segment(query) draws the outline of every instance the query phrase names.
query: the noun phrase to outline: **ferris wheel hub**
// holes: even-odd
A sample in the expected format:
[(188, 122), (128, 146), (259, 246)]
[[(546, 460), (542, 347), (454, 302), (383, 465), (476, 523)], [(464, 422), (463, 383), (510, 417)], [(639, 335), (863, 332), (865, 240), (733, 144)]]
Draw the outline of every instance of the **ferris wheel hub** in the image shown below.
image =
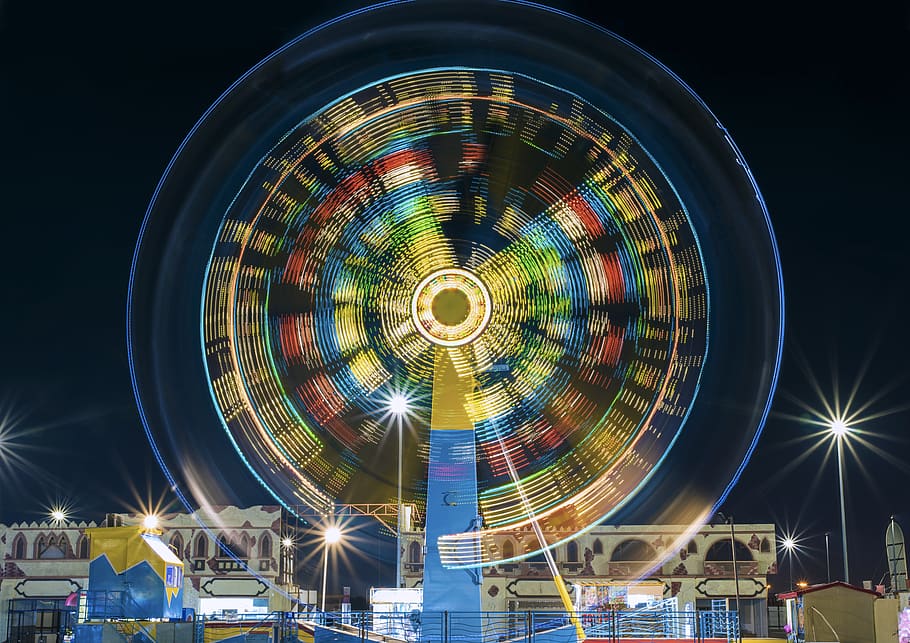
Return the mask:
[(424, 338), (436, 345), (451, 347), (465, 345), (475, 340), (485, 330), (491, 317), (492, 307), (489, 291), (484, 283), (473, 273), (459, 268), (447, 268), (434, 272), (423, 279), (415, 290), (411, 304), (412, 319), (417, 330)]

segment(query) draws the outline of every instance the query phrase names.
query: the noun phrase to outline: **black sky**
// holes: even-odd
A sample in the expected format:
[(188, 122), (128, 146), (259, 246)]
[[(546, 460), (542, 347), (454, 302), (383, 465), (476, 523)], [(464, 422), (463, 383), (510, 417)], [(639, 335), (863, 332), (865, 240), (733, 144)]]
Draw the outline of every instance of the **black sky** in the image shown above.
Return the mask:
[[(15, 450), (27, 460), (23, 468), (0, 460), (0, 520), (38, 519), (55, 499), (68, 499), (86, 520), (135, 502), (130, 487), (159, 496), (166, 487), (143, 436), (130, 389), (125, 343), (125, 307), (130, 261), (142, 218), (157, 181), (180, 142), (209, 104), (250, 66), (304, 30), (359, 4), (262, 1), (239, 6), (208, 0), (194, 4), (48, 3), (0, 0), (0, 270), (3, 292), (0, 320), (0, 402), (5, 412), (21, 416)], [(862, 3), (847, 11), (804, 9), (797, 3), (702, 6), (641, 3), (554, 3), (606, 27), (650, 52), (692, 86), (729, 130), (752, 168), (770, 211), (783, 263), (787, 313), (785, 356), (773, 414), (751, 462), (725, 507), (740, 522), (771, 522), (815, 536), (831, 530), (833, 575), (841, 567), (835, 462), (814, 454), (785, 475), (775, 475), (798, 457), (805, 446), (788, 442), (812, 430), (783, 416), (802, 412), (788, 396), (819, 406), (802, 363), (814, 372), (829, 397), (836, 373), (844, 396), (868, 363), (857, 400), (866, 401), (885, 391), (869, 412), (892, 409), (910, 402), (910, 363), (907, 244), (910, 233), (910, 159), (910, 6)], [(908, 470), (859, 446), (860, 464), (848, 457), (848, 512), (852, 578), (879, 580), (885, 570), (883, 537), (891, 513), (910, 521)], [(872, 443), (903, 463), (910, 457), (906, 411), (869, 422)], [(816, 552), (797, 573), (824, 580), (823, 540), (806, 541)]]

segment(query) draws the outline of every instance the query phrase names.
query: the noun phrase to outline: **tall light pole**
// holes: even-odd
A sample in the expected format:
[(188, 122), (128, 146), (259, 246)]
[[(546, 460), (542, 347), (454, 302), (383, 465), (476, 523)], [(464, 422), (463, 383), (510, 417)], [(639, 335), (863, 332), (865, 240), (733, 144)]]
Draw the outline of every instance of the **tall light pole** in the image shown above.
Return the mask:
[(826, 531), (824, 535), (825, 537), (826, 561), (826, 573), (827, 583), (831, 583), (830, 568), (830, 559), (829, 540), (830, 532)]
[(341, 530), (336, 526), (330, 526), (325, 531), (323, 535), (324, 543), (324, 562), (322, 584), (321, 611), (325, 614), (326, 606), (327, 575), (328, 567), (328, 554), (330, 545), (338, 542), (341, 538)]
[(390, 398), (388, 408), (391, 413), (396, 416), (398, 435), (398, 462), (397, 485), (397, 512), (396, 535), (396, 587), (400, 588), (402, 584), (401, 536), (403, 521), (402, 478), (403, 432), (403, 416), (408, 412), (409, 404), (407, 398), (400, 394), (395, 394)]
[(795, 540), (791, 537), (787, 537), (782, 541), (782, 545), (788, 554), (789, 585), (789, 589), (793, 590), (793, 552), (796, 546)]
[(280, 583), (289, 587), (294, 584), (293, 555), (294, 539), (288, 535), (285, 527), (285, 534), (282, 538), (281, 543), (282, 565), (281, 566), (281, 579)]
[(732, 515), (727, 517), (730, 526), (731, 540), (731, 555), (733, 567), (735, 598), (738, 624), (737, 631), (737, 641), (741, 640), (741, 612), (739, 586), (739, 581), (735, 546), (736, 542), (735, 537), (735, 527)]
[(719, 512), (715, 515), (722, 521), (730, 525), (731, 545), (731, 555), (734, 579), (734, 586), (737, 620), (737, 641), (741, 641), (741, 612), (740, 603), (739, 582), (735, 546), (736, 542), (735, 537), (735, 525), (732, 515), (727, 515)]
[(849, 575), (848, 552), (846, 526), (845, 509), (844, 472), (843, 449), (843, 442), (847, 433), (849, 432), (849, 428), (845, 422), (841, 419), (837, 419), (830, 425), (829, 429), (836, 442), (838, 464), (839, 484), (842, 541), (844, 562), (844, 581), (849, 584)]

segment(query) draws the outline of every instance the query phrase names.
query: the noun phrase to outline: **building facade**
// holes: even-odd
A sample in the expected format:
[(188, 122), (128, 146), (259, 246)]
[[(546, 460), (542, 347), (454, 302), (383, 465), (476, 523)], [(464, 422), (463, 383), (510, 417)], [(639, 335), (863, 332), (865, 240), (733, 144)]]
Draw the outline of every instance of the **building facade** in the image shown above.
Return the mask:
[[(157, 516), (158, 527), (164, 532), (162, 538), (184, 562), (184, 606), (199, 613), (228, 618), (235, 614), (263, 613), (289, 609), (290, 602), (292, 565), (286, 548), (282, 547), (282, 512), (278, 506), (255, 506), (243, 509), (231, 506), (209, 508), (204, 521), (211, 529), (203, 529), (192, 514), (168, 513)], [(76, 594), (88, 588), (89, 544), (86, 530), (94, 527), (141, 524), (146, 517), (138, 514), (110, 514), (105, 525), (73, 521), (0, 524), (0, 641), (35, 640), (34, 633), (43, 632), (48, 643), (56, 643), (54, 634), (65, 629), (61, 622), (73, 608)]]
[[(722, 602), (735, 610), (736, 592), (730, 524), (707, 525), (692, 533), (685, 527), (652, 525), (630, 526), (600, 526), (554, 549), (552, 553), (564, 581), (570, 584), (606, 587), (647, 586), (649, 594), (656, 585), (663, 599), (675, 597), (681, 610), (710, 609)], [(733, 524), (740, 615), (744, 635), (767, 635), (768, 574), (777, 574), (775, 526), (771, 524)], [(497, 564), (483, 569), (482, 610), (506, 612), (536, 610), (563, 610), (547, 563), (541, 555), (515, 562)], [(422, 582), (424, 546), (423, 531), (411, 531), (402, 538), (402, 576), (406, 587), (419, 587)], [(503, 561), (536, 549), (536, 539), (531, 529), (500, 537), (496, 543)], [(621, 604), (617, 607), (636, 607)]]
[[(215, 617), (230, 618), (236, 614), (262, 613), (292, 609), (289, 597), (298, 595), (293, 583), (293, 547), (284, 547), (281, 540), (288, 532), (279, 506), (212, 507), (203, 522), (210, 528), (204, 529), (192, 514), (172, 513), (157, 516), (163, 539), (185, 563), (184, 606)], [(680, 609), (711, 609), (720, 601), (735, 609), (735, 589), (730, 525), (706, 526), (691, 532), (684, 527), (652, 526), (600, 526), (554, 549), (553, 554), (560, 573), (568, 584), (583, 586), (649, 586), (647, 591), (677, 600)], [(93, 522), (0, 524), (0, 641), (36, 641), (35, 634), (44, 633), (47, 643), (56, 643), (53, 633), (63, 631), (60, 619), (72, 612), (74, 596), (88, 587), (89, 545), (85, 530), (99, 526)], [(777, 573), (775, 527), (771, 524), (739, 524), (733, 526), (741, 619), (744, 633), (762, 636), (767, 632), (768, 575)], [(563, 608), (544, 558), (538, 556), (484, 568), (481, 606), (484, 611), (517, 612)], [(424, 554), (423, 532), (415, 529), (402, 535), (402, 576), (405, 586), (418, 587), (422, 585)], [(496, 544), (503, 559), (516, 558), (536, 548), (534, 533), (529, 530), (500, 537)], [(112, 514), (107, 521), (110, 526), (140, 524), (145, 517), (137, 514)]]

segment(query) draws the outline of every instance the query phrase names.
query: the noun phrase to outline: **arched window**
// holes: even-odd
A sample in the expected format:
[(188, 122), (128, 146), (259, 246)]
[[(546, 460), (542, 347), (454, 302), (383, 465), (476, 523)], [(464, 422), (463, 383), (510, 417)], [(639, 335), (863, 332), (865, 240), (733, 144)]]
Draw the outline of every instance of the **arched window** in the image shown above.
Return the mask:
[(207, 546), (208, 540), (205, 533), (200, 533), (195, 541), (194, 558), (207, 558)]
[(259, 545), (259, 559), (268, 559), (272, 557), (272, 539), (268, 533), (264, 533), (260, 538)]
[(513, 558), (515, 556), (513, 543), (509, 540), (506, 540), (503, 544), (502, 550), (503, 554), (503, 559), (506, 560)]
[(596, 539), (593, 544), (592, 551), (594, 555), (603, 555), (603, 545), (600, 539)]
[(687, 548), (687, 553), (691, 555), (692, 554), (697, 554), (698, 552), (698, 547), (694, 540), (688, 543)]
[(578, 546), (576, 542), (572, 541), (566, 545), (566, 558), (567, 562), (578, 562), (579, 558)]
[(422, 544), (418, 541), (412, 541), (408, 548), (408, 560), (410, 563), (414, 563), (418, 564), (421, 563), (422, 553)]
[(88, 536), (82, 535), (79, 540), (77, 546), (77, 557), (81, 559), (88, 559), (90, 555), (90, 542)]
[[(731, 539), (724, 539), (713, 543), (707, 551), (705, 557), (705, 561), (732, 561)], [(750, 561), (754, 559), (748, 546), (738, 540), (735, 542), (736, 552), (736, 561)]]
[(39, 558), (42, 552), (46, 549), (47, 545), (47, 540), (44, 535), (40, 535), (36, 540), (34, 544), (34, 558)]
[(771, 553), (771, 546), (769, 541), (767, 537), (763, 537), (760, 543), (760, 552), (765, 553)]
[(231, 557), (229, 552), (230, 550), (228, 543), (228, 539), (226, 535), (222, 534), (218, 536), (217, 547), (217, 558), (229, 558)]
[(243, 533), (239, 540), (239, 546), (236, 552), (239, 558), (243, 559), (247, 559), (250, 557), (251, 541), (249, 534)]
[(637, 539), (630, 539), (624, 541), (617, 545), (610, 557), (610, 561), (628, 561), (635, 562), (656, 560), (657, 554), (653, 547), (644, 541)]
[(171, 548), (175, 551), (177, 556), (182, 560), (184, 556), (184, 543), (183, 538), (179, 532), (175, 532), (171, 538), (170, 542)]
[(63, 558), (71, 558), (73, 554), (72, 548), (67, 536), (64, 533), (58, 536), (57, 545), (63, 554)]
[(15, 559), (26, 559), (26, 550), (27, 546), (25, 536), (20, 533), (14, 538), (12, 546), (12, 557)]
[(50, 536), (47, 540), (43, 536), (39, 537), (36, 547), (37, 551), (37, 558), (42, 559), (60, 559), (65, 558), (66, 554), (65, 548), (67, 544), (65, 537), (61, 535), (59, 545), (57, 540), (54, 536)]

